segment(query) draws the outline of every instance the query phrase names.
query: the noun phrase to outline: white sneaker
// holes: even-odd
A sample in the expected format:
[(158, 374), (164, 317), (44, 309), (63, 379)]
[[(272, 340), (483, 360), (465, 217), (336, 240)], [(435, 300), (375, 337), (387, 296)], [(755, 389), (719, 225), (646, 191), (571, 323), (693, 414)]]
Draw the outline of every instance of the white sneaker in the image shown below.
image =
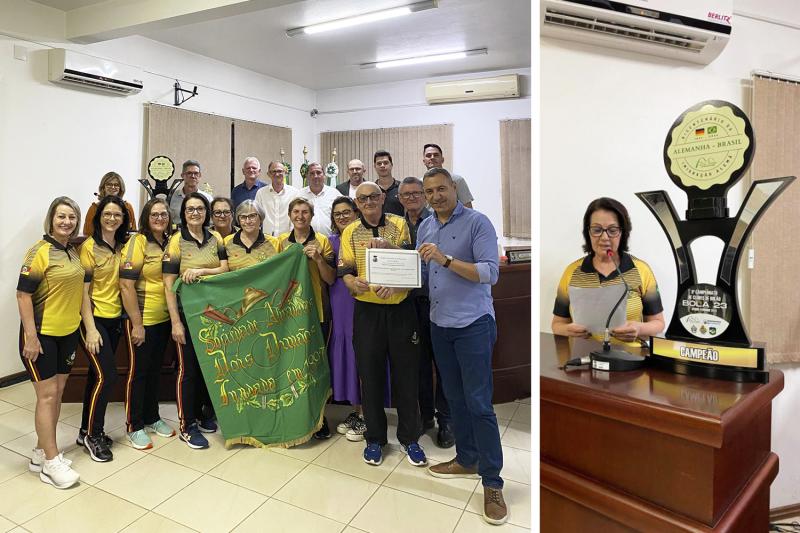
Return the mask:
[(62, 489), (66, 489), (76, 484), (80, 478), (79, 474), (76, 472), (58, 456), (50, 460), (44, 460), (42, 470), (39, 475), (43, 482), (51, 484), (57, 488)]
[[(42, 471), (42, 466), (46, 458), (45, 454), (43, 449), (38, 448), (34, 448), (32, 454), (28, 467), (31, 472), (38, 473)], [(58, 457), (61, 461), (66, 463), (69, 467), (72, 463), (72, 461), (63, 457), (63, 452), (59, 452)]]

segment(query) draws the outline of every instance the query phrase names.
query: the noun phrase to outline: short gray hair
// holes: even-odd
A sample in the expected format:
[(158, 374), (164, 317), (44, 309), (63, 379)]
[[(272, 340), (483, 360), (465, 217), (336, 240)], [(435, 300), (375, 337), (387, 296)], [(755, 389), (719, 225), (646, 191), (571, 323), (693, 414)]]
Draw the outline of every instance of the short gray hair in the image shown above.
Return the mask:
[(442, 168), (435, 167), (430, 169), (425, 173), (423, 177), (423, 182), (427, 178), (432, 177), (437, 175), (441, 175), (445, 176), (450, 183), (454, 183), (451, 175), (446, 169)]
[(182, 174), (186, 172), (187, 167), (192, 166), (196, 166), (202, 173), (202, 169), (200, 164), (198, 161), (189, 159), (185, 161), (182, 165)]
[(260, 219), (261, 223), (263, 223), (266, 217), (265, 211), (261, 205), (253, 200), (249, 199), (246, 199), (238, 205), (235, 211), (235, 216), (236, 222), (238, 222), (239, 216), (243, 214), (250, 211), (255, 211), (258, 215)]
[(48, 209), (44, 223), (44, 231), (46, 235), (52, 235), (53, 225), (53, 220), (57, 207), (63, 205), (71, 208), (76, 214), (77, 218), (75, 227), (70, 235), (70, 239), (77, 236), (81, 228), (81, 212), (80, 208), (76, 202), (70, 198), (65, 196), (60, 196), (52, 201)]
[(260, 167), (261, 169), (260, 162), (255, 156), (249, 156), (245, 158), (243, 163), (243, 167), (246, 166), (246, 165), (248, 161), (253, 161), (257, 163), (260, 170)]

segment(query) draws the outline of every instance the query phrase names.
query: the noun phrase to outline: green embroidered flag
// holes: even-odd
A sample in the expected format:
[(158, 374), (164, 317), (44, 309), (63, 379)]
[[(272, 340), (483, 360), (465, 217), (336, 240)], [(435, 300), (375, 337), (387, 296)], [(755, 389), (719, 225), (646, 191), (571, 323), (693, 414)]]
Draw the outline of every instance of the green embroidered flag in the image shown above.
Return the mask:
[(245, 269), (209, 277), (193, 284), (176, 283), (200, 366), (227, 446), (237, 443), (254, 445), (287, 447), (306, 442), (321, 426), (324, 406), (330, 394), (330, 376), (324, 340), (321, 332), (306, 258), (300, 246), (292, 246), (287, 250), (266, 261)]

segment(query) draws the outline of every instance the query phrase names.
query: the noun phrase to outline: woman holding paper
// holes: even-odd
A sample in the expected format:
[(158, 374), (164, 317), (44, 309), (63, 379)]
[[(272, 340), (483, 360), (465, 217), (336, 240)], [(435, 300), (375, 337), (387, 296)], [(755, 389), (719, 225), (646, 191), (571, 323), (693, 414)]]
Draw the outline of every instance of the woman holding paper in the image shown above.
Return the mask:
[(592, 333), (585, 325), (573, 322), (569, 288), (596, 288), (622, 284), (618, 268), (629, 288), (626, 322), (610, 331), (617, 340), (629, 343), (636, 343), (664, 331), (663, 309), (654, 275), (646, 263), (628, 253), (628, 241), (631, 230), (631, 223), (626, 208), (614, 199), (603, 197), (592, 201), (586, 209), (583, 220), (584, 251), (588, 254), (567, 266), (558, 286), (552, 321), (552, 332), (558, 335), (580, 337), (589, 337)]

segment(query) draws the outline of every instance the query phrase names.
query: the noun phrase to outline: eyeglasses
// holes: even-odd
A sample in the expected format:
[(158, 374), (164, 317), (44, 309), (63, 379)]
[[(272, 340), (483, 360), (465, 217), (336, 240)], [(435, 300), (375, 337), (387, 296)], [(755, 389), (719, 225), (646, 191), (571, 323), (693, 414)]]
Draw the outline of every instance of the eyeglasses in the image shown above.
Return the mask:
[(281, 175), (285, 174), (285, 170), (272, 170), (268, 172), (270, 173), (268, 174), (277, 175)]
[(411, 192), (403, 193), (399, 195), (401, 198), (406, 199), (419, 198), (423, 196), (425, 194), (421, 191), (413, 191)]
[(361, 195), (356, 197), (356, 200), (360, 203), (367, 203), (368, 201), (377, 202), (381, 195), (381, 193), (374, 193), (370, 195)]
[(601, 226), (596, 226), (594, 225), (589, 227), (589, 232), (591, 236), (595, 237), (599, 237), (605, 232), (609, 238), (614, 238), (620, 236), (621, 232), (621, 228), (618, 226), (609, 226), (608, 228), (604, 228)]
[(346, 211), (334, 212), (332, 214), (335, 219), (337, 219), (349, 217), (353, 215), (355, 211), (351, 210), (344, 210)]
[(150, 213), (150, 218), (156, 220), (161, 219), (165, 220), (169, 219), (169, 214), (166, 212), (161, 212), (159, 213)]
[(116, 183), (106, 183), (105, 186), (107, 188), (113, 188), (117, 189), (121, 188), (120, 184)]
[(122, 219), (124, 214), (120, 213), (119, 213), (103, 212), (101, 216), (105, 219)]
[(214, 216), (219, 218), (231, 216), (232, 212), (231, 210), (214, 210), (213, 213)]
[(252, 222), (256, 221), (256, 219), (260, 218), (258, 214), (256, 213), (251, 213), (247, 214), (241, 214), (238, 218), (240, 222)]
[(190, 206), (185, 208), (185, 211), (190, 214), (197, 213), (203, 213), (206, 211), (205, 207), (201, 206), (193, 207), (195, 206)]
[(198, 171), (187, 171), (183, 173), (188, 177), (199, 177), (201, 173)]

